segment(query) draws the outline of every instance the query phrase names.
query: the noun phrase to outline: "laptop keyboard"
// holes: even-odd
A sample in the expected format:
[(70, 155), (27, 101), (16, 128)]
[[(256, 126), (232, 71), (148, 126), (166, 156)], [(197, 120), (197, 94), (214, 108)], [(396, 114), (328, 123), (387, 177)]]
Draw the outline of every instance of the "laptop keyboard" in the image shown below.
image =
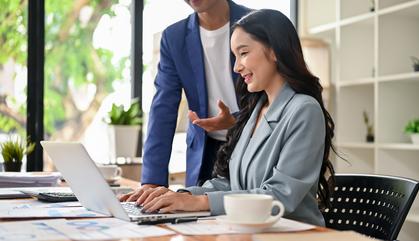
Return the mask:
[(141, 213), (142, 207), (143, 206), (139, 206), (134, 202), (121, 202), (121, 204), (125, 211), (130, 215), (134, 215), (136, 216), (143, 215), (142, 211)]
[(150, 213), (142, 212), (142, 206), (137, 206), (135, 202), (121, 202), (121, 204), (125, 211), (130, 215), (138, 216), (141, 215), (149, 215), (158, 214), (159, 212), (159, 210), (157, 210), (153, 212)]

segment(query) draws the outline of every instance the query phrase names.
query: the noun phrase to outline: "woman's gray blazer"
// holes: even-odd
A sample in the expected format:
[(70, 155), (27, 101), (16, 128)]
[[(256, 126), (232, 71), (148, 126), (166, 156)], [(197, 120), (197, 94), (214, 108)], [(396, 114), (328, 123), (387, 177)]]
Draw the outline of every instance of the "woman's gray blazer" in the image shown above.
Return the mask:
[(223, 178), (215, 178), (204, 183), (203, 187), (190, 187), (186, 189), (194, 195), (206, 194), (209, 200), (210, 210), (213, 215), (224, 214), (223, 195), (234, 193), (255, 193), (268, 194), (281, 201), (285, 207), (285, 217), (317, 225), (324, 226), (324, 219), (318, 208), (316, 194), (324, 150), (325, 130), (325, 120), (320, 106), (314, 98), (303, 94), (298, 94), (285, 83), (278, 96), (270, 107), (252, 136), (252, 130), (256, 122), (261, 107), (266, 101), (266, 97), (261, 98), (244, 128), (240, 138), (232, 154), (229, 166), (230, 180)]

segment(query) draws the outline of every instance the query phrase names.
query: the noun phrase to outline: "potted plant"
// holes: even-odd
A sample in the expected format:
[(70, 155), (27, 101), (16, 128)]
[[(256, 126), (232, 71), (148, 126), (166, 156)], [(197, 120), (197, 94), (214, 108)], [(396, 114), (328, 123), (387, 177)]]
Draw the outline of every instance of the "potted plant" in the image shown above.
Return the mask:
[(132, 158), (137, 156), (138, 137), (140, 129), (140, 125), (142, 122), (140, 107), (140, 103), (134, 100), (127, 110), (123, 105), (119, 105), (113, 104), (111, 109), (108, 113), (108, 117), (106, 121), (109, 125), (108, 133), (110, 138), (110, 150), (111, 158), (115, 159), (118, 157), (127, 157)]
[(30, 143), (28, 140), (28, 144), (23, 143), (20, 139), (21, 138), (16, 138), (14, 141), (11, 137), (9, 140), (0, 144), (1, 152), (2, 156), (4, 160), (4, 171), (20, 172), (22, 163), (23, 156), (28, 154), (32, 152), (33, 151), (35, 147), (35, 143)]
[(409, 57), (411, 58), (413, 64), (413, 68), (415, 72), (418, 71), (419, 71), (419, 58), (418, 58), (414, 56)]
[(413, 144), (419, 144), (419, 119), (413, 119), (415, 120), (410, 120), (405, 127), (405, 133), (410, 134), (411, 139)]
[(367, 133), (366, 136), (366, 141), (369, 142), (374, 142), (374, 137), (373, 126), (370, 122), (369, 124), (369, 119), (368, 115), (366, 111), (363, 111), (363, 115), (364, 123), (366, 126)]

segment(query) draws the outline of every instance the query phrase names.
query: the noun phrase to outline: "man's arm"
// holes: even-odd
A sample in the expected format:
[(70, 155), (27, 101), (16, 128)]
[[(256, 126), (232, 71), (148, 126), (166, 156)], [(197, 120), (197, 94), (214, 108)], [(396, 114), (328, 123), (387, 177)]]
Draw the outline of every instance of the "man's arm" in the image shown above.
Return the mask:
[(144, 145), (144, 149), (141, 184), (152, 184), (168, 186), (168, 165), (171, 152), (174, 133), (175, 131), (179, 105), (181, 97), (182, 86), (173, 59), (168, 41), (167, 32), (163, 31), (160, 54), (160, 62), (158, 66), (158, 72), (155, 81), (156, 93), (153, 99), (150, 112), (147, 138)]

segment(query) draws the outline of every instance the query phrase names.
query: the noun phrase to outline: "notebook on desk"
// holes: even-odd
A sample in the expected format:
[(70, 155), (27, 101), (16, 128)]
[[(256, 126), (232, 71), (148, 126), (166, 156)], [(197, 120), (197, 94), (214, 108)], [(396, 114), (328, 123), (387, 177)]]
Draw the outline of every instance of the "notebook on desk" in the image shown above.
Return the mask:
[(123, 220), (136, 222), (141, 221), (150, 221), (162, 219), (169, 219), (189, 217), (198, 217), (209, 216), (210, 212), (184, 212), (164, 214), (145, 214), (141, 212), (141, 207), (137, 207), (134, 203), (121, 203), (117, 198), (102, 175), (94, 162), (83, 145), (78, 142), (67, 142), (41, 141), (42, 146), (63, 176), (82, 205), (88, 209), (102, 214), (116, 217)]

